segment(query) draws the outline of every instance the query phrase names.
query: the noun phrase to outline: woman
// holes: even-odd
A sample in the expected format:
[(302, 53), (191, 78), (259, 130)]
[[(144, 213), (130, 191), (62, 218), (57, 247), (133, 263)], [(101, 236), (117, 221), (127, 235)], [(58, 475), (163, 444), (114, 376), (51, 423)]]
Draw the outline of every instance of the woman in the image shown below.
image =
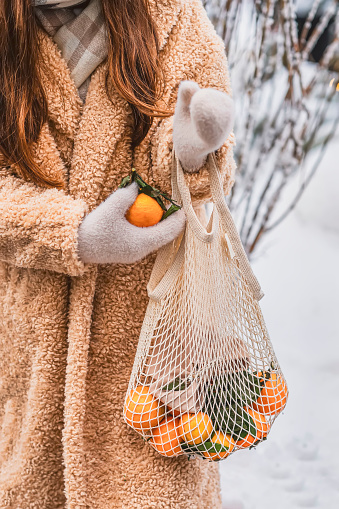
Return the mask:
[(215, 151), (227, 194), (232, 186), (234, 174), (231, 93), (224, 47), (214, 31), (199, 0), (7, 0), (2, 0), (0, 8), (0, 345), (0, 426), (0, 506), (18, 509), (217, 508), (221, 506), (218, 465), (184, 457), (171, 459), (160, 456), (122, 421), (122, 408), (147, 301), (146, 286), (158, 248), (174, 239), (184, 228), (185, 216), (179, 211), (152, 228), (135, 228), (126, 221), (125, 212), (137, 196), (135, 186), (115, 191), (122, 177), (129, 173), (133, 165), (146, 180), (164, 191), (171, 192), (170, 172), (173, 144), (186, 172), (195, 207), (210, 200), (206, 154)]

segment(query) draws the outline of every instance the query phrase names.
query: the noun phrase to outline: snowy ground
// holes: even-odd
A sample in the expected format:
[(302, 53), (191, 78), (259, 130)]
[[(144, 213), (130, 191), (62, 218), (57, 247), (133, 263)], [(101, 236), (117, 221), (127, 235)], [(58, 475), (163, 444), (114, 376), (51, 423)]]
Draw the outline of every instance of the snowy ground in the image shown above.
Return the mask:
[(223, 509), (292, 509), (302, 507), (316, 507), (322, 509), (337, 509), (339, 505), (339, 327), (339, 201), (338, 197), (339, 185), (337, 146), (333, 144), (326, 156), (317, 175), (296, 210), (270, 237), (268, 250), (254, 263), (253, 267), (265, 293), (261, 305), (274, 348), (288, 383), (290, 395), (286, 409), (275, 422), (267, 441), (252, 450), (239, 451), (220, 464), (223, 496)]

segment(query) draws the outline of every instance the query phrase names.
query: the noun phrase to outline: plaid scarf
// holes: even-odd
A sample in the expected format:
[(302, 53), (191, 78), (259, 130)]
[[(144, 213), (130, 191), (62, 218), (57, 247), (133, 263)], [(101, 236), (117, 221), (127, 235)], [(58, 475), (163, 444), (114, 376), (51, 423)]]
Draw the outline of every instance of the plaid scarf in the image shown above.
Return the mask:
[(35, 12), (43, 27), (56, 43), (60, 49), (63, 57), (67, 64), (80, 96), (84, 102), (92, 73), (96, 68), (107, 56), (107, 49), (106, 32), (100, 0), (90, 0), (85, 7), (79, 4), (84, 4), (84, 0), (33, 0), (33, 4), (36, 8)]

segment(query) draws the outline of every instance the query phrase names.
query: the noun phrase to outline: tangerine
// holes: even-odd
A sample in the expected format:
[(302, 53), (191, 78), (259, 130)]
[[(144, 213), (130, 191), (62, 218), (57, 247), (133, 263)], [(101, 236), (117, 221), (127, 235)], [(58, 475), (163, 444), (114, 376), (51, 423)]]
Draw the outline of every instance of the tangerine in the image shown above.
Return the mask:
[(214, 433), (211, 439), (211, 443), (219, 444), (228, 449), (228, 451), (219, 452), (215, 453), (206, 451), (202, 453), (204, 457), (208, 458), (208, 459), (213, 461), (225, 458), (231, 453), (235, 446), (235, 442), (229, 434), (226, 435), (219, 431)]
[(149, 196), (144, 193), (140, 193), (132, 205), (127, 212), (126, 219), (132, 224), (139, 227), (147, 227), (152, 226), (158, 223), (163, 217), (164, 211), (159, 204), (155, 199)]
[(282, 411), (286, 404), (287, 400), (287, 396), (288, 392), (287, 387), (283, 379), (275, 373), (272, 373), (269, 379), (264, 378), (261, 372), (257, 376), (265, 380), (265, 384), (262, 389), (260, 395), (257, 400), (252, 406), (254, 409), (263, 414), (274, 415)]
[(124, 408), (124, 415), (128, 424), (138, 431), (143, 430), (148, 430), (158, 425), (165, 413), (165, 406), (152, 395), (149, 390), (149, 387), (145, 386), (139, 386), (134, 389), (132, 389), (126, 400)]
[(255, 436), (249, 433), (246, 437), (237, 441), (236, 444), (239, 448), (245, 448), (249, 447), (259, 440), (267, 436), (268, 431), (269, 427), (264, 416), (261, 414), (250, 408), (245, 408), (245, 410), (252, 419), (256, 428), (256, 432)]
[(203, 412), (199, 412), (195, 414), (189, 413), (185, 413), (180, 419), (179, 430), (179, 434), (180, 438), (184, 440), (188, 445), (194, 445), (199, 444), (207, 440), (211, 434), (213, 429), (213, 424), (209, 416)]
[(179, 428), (179, 418), (174, 419), (172, 417), (168, 417), (161, 422), (159, 426), (152, 430), (152, 438), (149, 442), (155, 450), (162, 455), (168, 457), (177, 456), (183, 454), (180, 444), (180, 438), (177, 431)]

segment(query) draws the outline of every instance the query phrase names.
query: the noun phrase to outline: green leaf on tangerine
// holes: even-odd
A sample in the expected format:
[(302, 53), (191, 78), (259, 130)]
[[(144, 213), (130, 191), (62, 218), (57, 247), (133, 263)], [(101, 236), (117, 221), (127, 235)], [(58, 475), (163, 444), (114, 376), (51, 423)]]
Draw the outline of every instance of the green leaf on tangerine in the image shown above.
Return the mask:
[(168, 217), (175, 212), (179, 210), (180, 210), (181, 207), (179, 205), (171, 204), (171, 205), (168, 210), (167, 209), (164, 215), (163, 214), (162, 220), (166, 219)]
[(121, 182), (119, 186), (117, 187), (122, 188), (123, 188), (130, 184), (131, 182), (131, 176), (129, 175), (125, 177), (121, 180)]
[(203, 443), (196, 446), (198, 450), (202, 452), (215, 453), (228, 452), (229, 448), (219, 443), (215, 443), (210, 441), (207, 441)]

